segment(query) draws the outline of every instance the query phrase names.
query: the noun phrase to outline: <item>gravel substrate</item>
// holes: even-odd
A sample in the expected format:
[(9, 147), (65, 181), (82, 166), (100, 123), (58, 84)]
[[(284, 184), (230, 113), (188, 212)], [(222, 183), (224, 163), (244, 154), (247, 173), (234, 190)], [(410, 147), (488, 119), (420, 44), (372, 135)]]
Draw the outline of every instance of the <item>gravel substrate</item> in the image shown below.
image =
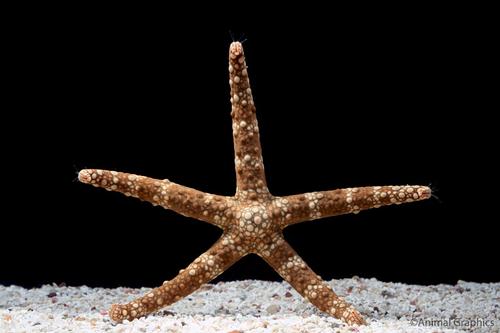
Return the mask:
[[(201, 332), (243, 333), (258, 332), (322, 332), (499, 332), (500, 283), (483, 284), (459, 281), (455, 286), (447, 285), (422, 286), (380, 282), (374, 279), (355, 278), (329, 281), (337, 293), (346, 297), (369, 321), (369, 325), (362, 327), (348, 327), (341, 322), (318, 311), (285, 283), (248, 280), (207, 285), (192, 295), (149, 317), (121, 324), (114, 324), (107, 318), (107, 310), (112, 303), (126, 302), (147, 292), (149, 288), (136, 289), (126, 288), (110, 289), (48, 285), (30, 290), (15, 286), (0, 286), (0, 333), (35, 332)], [(462, 320), (462, 326), (454, 329), (444, 325)], [(473, 324), (477, 327), (465, 326)]]

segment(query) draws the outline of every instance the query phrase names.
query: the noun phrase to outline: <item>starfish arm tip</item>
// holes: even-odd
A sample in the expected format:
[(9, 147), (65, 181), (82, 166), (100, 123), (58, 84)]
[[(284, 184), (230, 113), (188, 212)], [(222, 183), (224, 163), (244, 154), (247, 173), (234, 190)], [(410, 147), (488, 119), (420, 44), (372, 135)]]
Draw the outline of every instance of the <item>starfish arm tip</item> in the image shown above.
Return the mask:
[(430, 187), (426, 186), (422, 186), (417, 189), (417, 193), (418, 193), (421, 200), (429, 199), (432, 195), (432, 191)]
[(115, 321), (114, 322), (120, 323), (124, 320), (129, 318), (127, 318), (128, 313), (127, 312), (122, 305), (117, 304), (113, 304), (108, 311), (108, 314), (111, 320)]
[(78, 176), (78, 180), (83, 183), (90, 183), (91, 181), (92, 170), (88, 169), (83, 169), (79, 171)]
[(231, 58), (235, 58), (243, 53), (243, 48), (242, 43), (238, 41), (235, 41), (230, 44), (230, 52)]

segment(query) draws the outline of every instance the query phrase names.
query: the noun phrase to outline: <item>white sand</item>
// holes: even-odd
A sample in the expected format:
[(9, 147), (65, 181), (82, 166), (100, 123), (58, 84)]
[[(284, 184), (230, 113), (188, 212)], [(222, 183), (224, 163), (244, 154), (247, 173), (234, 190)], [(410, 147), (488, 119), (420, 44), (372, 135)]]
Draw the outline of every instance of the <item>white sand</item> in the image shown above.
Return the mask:
[[(345, 296), (369, 319), (369, 325), (362, 327), (348, 327), (341, 322), (318, 311), (285, 283), (257, 281), (248, 280), (207, 285), (192, 295), (149, 317), (116, 325), (109, 320), (106, 313), (111, 303), (127, 302), (147, 292), (148, 288), (137, 289), (125, 288), (110, 289), (82, 287), (59, 287), (55, 285), (28, 290), (17, 286), (0, 286), (0, 333), (39, 332), (202, 332), (240, 333), (261, 332), (322, 332), (498, 332), (500, 328), (498, 318), (500, 310), (500, 283), (480, 284), (460, 281), (454, 286), (447, 285), (421, 286), (381, 282), (374, 279), (354, 279), (334, 280), (330, 282), (338, 294)], [(483, 322), (483, 328), (458, 327), (452, 330), (431, 320), (446, 320), (464, 320), (463, 324)], [(427, 320), (427, 326), (417, 325), (412, 321)], [(485, 324), (493, 325), (486, 328)]]

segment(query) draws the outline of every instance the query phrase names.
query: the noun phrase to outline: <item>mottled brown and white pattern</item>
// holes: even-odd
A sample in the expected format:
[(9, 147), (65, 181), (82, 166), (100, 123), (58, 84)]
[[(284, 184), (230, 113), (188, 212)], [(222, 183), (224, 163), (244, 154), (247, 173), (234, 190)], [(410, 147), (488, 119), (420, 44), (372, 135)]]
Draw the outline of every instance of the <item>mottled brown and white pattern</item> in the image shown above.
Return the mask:
[(262, 156), (255, 108), (249, 81), (247, 68), (241, 43), (233, 41), (229, 50), (229, 82), (231, 89), (232, 120), (237, 184), (236, 193), (233, 197), (222, 196), (201, 192), (166, 180), (159, 180), (137, 175), (111, 171), (92, 169), (81, 170), (78, 177), (81, 182), (123, 193), (197, 219), (214, 224), (225, 231), (215, 244), (175, 277), (142, 297), (125, 304), (111, 306), (110, 317), (115, 321), (132, 320), (148, 314), (175, 302), (196, 290), (203, 284), (213, 279), (242, 257), (250, 253), (258, 254), (267, 262), (304, 297), (321, 310), (350, 324), (364, 324), (365, 320), (355, 309), (335, 293), (300, 257), (283, 238), (282, 230), (292, 224), (340, 214), (357, 213), (365, 209), (426, 199), (430, 197), (431, 191), (427, 186), (375, 186), (316, 192), (280, 197), (272, 196), (267, 187)]

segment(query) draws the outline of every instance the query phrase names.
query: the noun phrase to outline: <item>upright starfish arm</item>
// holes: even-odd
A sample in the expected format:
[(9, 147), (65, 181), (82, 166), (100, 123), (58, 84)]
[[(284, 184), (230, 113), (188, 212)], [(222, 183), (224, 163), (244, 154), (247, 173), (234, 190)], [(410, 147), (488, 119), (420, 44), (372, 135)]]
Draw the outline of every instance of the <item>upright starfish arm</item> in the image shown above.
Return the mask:
[(229, 211), (230, 201), (227, 197), (209, 194), (190, 188), (176, 184), (167, 180), (160, 180), (133, 174), (112, 171), (93, 169), (84, 169), (79, 172), (79, 180), (84, 183), (103, 188), (107, 190), (120, 192), (128, 196), (132, 196), (151, 203), (169, 209), (186, 216), (191, 217), (208, 222), (223, 228), (227, 222), (224, 215)]
[(216, 277), (224, 271), (241, 257), (241, 252), (235, 250), (238, 242), (230, 235), (223, 235), (211, 248), (196, 259), (185, 269), (180, 271), (178, 275), (173, 279), (169, 281), (165, 281), (163, 285), (152, 290), (146, 295), (126, 304), (114, 304), (111, 308), (109, 312), (111, 319), (117, 322), (121, 322), (126, 319), (131, 320), (144, 316), (179, 300), (195, 291), (203, 284), (208, 282)]
[(235, 163), (237, 182), (237, 196), (242, 193), (248, 194), (251, 199), (255, 199), (259, 196), (268, 194), (261, 149), (258, 125), (256, 115), (256, 111), (251, 91), (249, 79), (242, 44), (238, 42), (234, 42), (230, 45), (229, 56), (229, 81), (231, 89), (232, 119), (234, 147), (235, 153)]
[(274, 243), (274, 250), (270, 251), (264, 251), (260, 255), (296, 290), (305, 298), (321, 310), (351, 325), (356, 324), (360, 325), (365, 324), (363, 317), (349, 304), (342, 298), (336, 295), (330, 286), (326, 283), (316, 274), (311, 269), (282, 237), (279, 237)]
[(428, 199), (431, 195), (431, 191), (429, 187), (425, 186), (407, 186), (376, 186), (342, 189), (327, 191), (314, 192), (303, 194), (293, 195), (275, 199), (277, 204), (286, 212), (282, 214), (281, 223), (283, 227), (293, 224), (325, 217), (351, 213), (358, 213), (362, 210), (381, 207), (387, 205), (398, 204)]

